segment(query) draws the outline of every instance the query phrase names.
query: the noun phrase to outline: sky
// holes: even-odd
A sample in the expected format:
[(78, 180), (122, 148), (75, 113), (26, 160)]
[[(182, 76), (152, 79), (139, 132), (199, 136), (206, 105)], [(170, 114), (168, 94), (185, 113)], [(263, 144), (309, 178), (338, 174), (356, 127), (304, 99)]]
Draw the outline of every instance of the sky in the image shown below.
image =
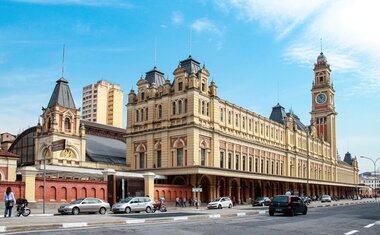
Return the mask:
[(65, 44), (64, 77), (68, 80), (77, 108), (81, 107), (82, 88), (103, 79), (120, 85), (126, 94), (135, 86), (139, 78), (156, 65), (169, 79), (173, 80), (173, 72), (180, 61), (185, 59), (191, 54), (193, 58), (206, 65), (212, 79), (216, 82), (219, 97), (269, 118), (272, 107), (278, 103), (297, 114), (304, 123), (310, 124), (311, 98), (311, 89), (313, 78), (313, 65), (322, 48), (332, 69), (332, 80), (334, 84), (337, 116), (337, 147), (342, 160), (347, 151), (358, 157), (360, 172), (373, 171), (373, 162), (358, 156), (365, 156), (375, 159), (380, 156), (380, 107), (378, 103), (380, 96), (380, 16), (380, 0), (314, 0), (310, 1), (296, 0), (191, 0), (160, 0), (154, 1), (100, 0), (0, 0), (0, 133), (7, 132), (18, 134), (29, 127), (36, 125), (42, 112), (41, 108), (47, 106), (57, 80), (62, 76), (62, 51)]

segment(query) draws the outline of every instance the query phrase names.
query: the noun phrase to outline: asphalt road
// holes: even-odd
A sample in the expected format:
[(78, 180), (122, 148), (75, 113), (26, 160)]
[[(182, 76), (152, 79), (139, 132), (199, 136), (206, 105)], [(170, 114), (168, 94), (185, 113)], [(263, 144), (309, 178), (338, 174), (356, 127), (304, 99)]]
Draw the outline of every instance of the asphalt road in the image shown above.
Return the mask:
[(269, 235), (290, 235), (294, 234), (299, 235), (305, 234), (310, 235), (317, 235), (329, 234), (337, 235), (342, 234), (380, 235), (380, 206), (377, 202), (376, 204), (366, 204), (336, 207), (310, 208), (307, 215), (299, 215), (292, 217), (281, 215), (270, 216), (266, 215), (262, 215), (208, 219), (190, 220), (181, 220), (170, 222), (154, 222), (139, 224), (117, 225), (104, 226), (98, 227), (74, 228), (44, 231), (36, 231), (25, 233), (9, 233), (12, 234), (51, 234), (56, 235), (89, 234), (93, 235), (98, 234), (141, 234), (190, 235), (199, 234), (222, 235), (220, 234), (258, 235), (262, 234)]

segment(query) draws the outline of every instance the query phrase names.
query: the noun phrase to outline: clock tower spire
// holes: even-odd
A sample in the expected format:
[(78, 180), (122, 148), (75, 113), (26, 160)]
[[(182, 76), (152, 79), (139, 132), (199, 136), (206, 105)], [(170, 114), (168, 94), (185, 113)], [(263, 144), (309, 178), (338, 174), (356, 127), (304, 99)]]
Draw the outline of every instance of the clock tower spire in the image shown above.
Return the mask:
[(331, 149), (331, 156), (335, 158), (336, 154), (336, 116), (334, 98), (335, 91), (332, 84), (330, 75), (331, 73), (330, 64), (328, 64), (326, 56), (321, 51), (314, 66), (314, 79), (311, 90), (312, 96), (311, 124), (315, 125), (317, 133), (317, 137), (322, 140), (330, 143)]

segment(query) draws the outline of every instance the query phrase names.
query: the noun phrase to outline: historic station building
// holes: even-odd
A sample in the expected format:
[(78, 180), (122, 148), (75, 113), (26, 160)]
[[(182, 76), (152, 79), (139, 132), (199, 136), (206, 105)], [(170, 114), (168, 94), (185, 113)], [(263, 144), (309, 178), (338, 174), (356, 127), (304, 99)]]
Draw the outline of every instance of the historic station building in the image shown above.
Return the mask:
[(202, 188), (200, 199), (204, 201), (220, 196), (236, 197), (237, 201), (245, 202), (258, 196), (271, 196), (284, 193), (290, 188), (295, 194), (312, 195), (329, 194), (333, 196), (348, 196), (354, 193), (355, 187), (358, 183), (358, 165), (355, 158), (350, 165), (337, 159), (336, 132), (336, 115), (334, 99), (335, 92), (330, 76), (331, 70), (326, 58), (321, 51), (314, 66), (314, 79), (311, 90), (311, 118), (310, 125), (304, 125), (294, 113), (288, 112), (279, 104), (273, 107), (270, 117), (265, 117), (218, 97), (218, 88), (215, 81), (210, 82), (208, 70), (190, 56), (185, 60), (181, 61), (173, 73), (174, 81), (164, 80), (164, 74), (155, 68), (137, 81), (137, 91), (131, 90), (128, 97), (127, 114), (126, 165), (130, 172), (150, 172), (167, 176), (167, 179), (155, 181), (155, 199), (163, 196), (169, 200), (174, 200), (175, 196), (196, 197), (191, 188)]

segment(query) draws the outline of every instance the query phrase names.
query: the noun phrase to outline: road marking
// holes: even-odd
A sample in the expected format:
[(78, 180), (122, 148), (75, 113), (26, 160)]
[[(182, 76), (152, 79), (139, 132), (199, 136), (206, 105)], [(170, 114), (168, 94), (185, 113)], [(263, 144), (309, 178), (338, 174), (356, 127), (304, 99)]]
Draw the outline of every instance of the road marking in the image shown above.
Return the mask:
[(244, 212), (239, 212), (241, 213), (237, 213), (237, 216), (245, 216), (247, 214)]
[(87, 225), (87, 223), (85, 222), (79, 222), (77, 223), (62, 223), (62, 227), (65, 228), (81, 227), (86, 227)]
[(358, 230), (352, 230), (352, 231), (344, 233), (344, 235), (350, 235), (358, 232)]
[(174, 221), (179, 220), (186, 220), (189, 218), (187, 217), (173, 217), (173, 219)]
[(132, 220), (126, 220), (126, 224), (130, 224), (141, 223), (145, 223), (145, 219), (134, 219)]
[(32, 216), (37, 217), (41, 217), (50, 216), (54, 216), (54, 214), (32, 214), (29, 216), (34, 217)]
[(208, 218), (219, 218), (222, 216), (219, 214), (213, 214), (208, 216), (210, 217)]
[(367, 225), (363, 227), (365, 228), (369, 228), (375, 225), (374, 223), (370, 224)]
[(0, 232), (6, 232), (6, 227), (4, 226), (0, 226)]

